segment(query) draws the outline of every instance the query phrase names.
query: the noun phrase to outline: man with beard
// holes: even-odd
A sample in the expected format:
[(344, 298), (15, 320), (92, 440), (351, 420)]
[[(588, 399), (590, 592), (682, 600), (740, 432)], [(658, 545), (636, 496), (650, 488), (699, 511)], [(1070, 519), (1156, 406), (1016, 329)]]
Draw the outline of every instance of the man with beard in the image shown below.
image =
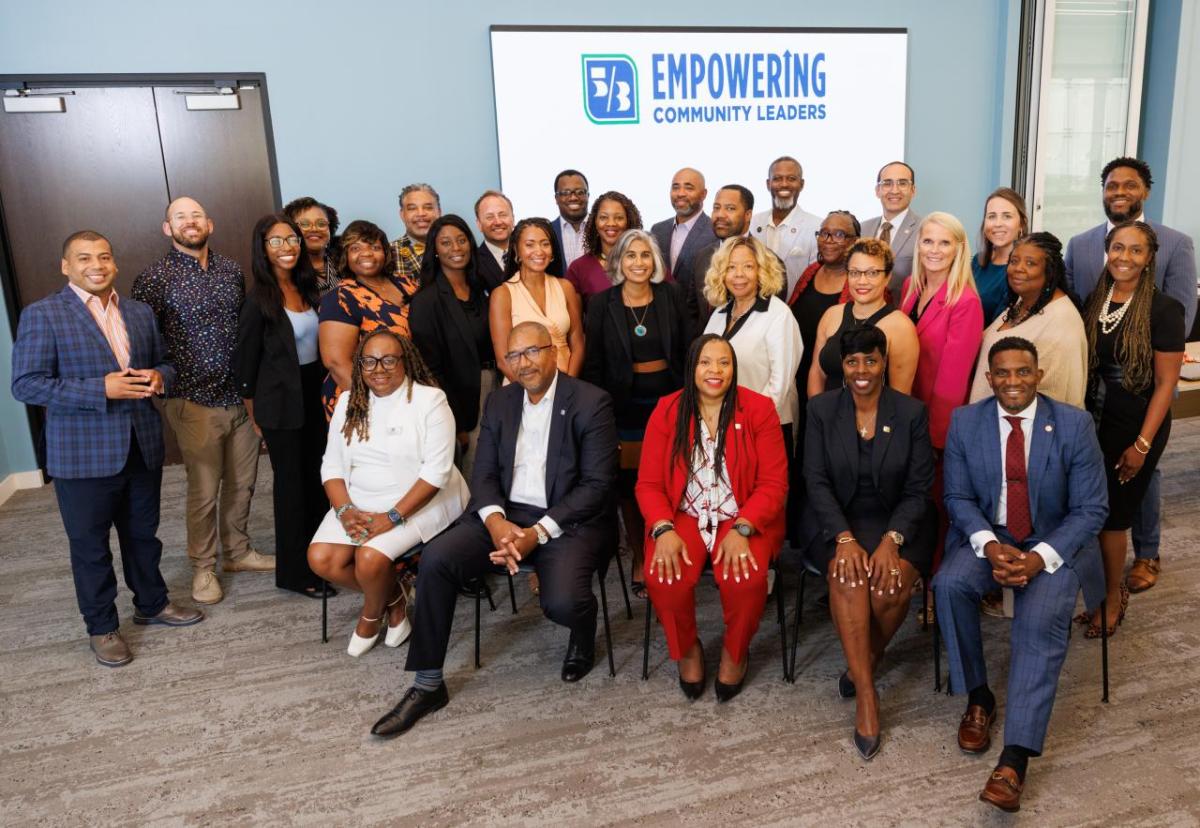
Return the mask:
[(395, 275), (407, 300), (419, 289), (419, 275), (424, 254), (427, 234), (432, 223), (441, 216), (440, 198), (431, 185), (424, 183), (414, 183), (403, 187), (399, 197), (401, 219), (405, 226), (405, 234), (392, 242), (396, 265)]
[(483, 236), (483, 240), (476, 249), (476, 273), (489, 291), (505, 281), (504, 270), (506, 256), (514, 223), (512, 202), (502, 192), (488, 189), (484, 192), (474, 204), (477, 226)]
[[(696, 169), (685, 168), (678, 171), (672, 179), (670, 197), (675, 213), (674, 217), (654, 224), (651, 230), (674, 280), (684, 288), (686, 293), (691, 293), (697, 276), (694, 266), (698, 252), (711, 245), (716, 240), (709, 217), (702, 210), (707, 193), (704, 176)], [(703, 278), (702, 271), (697, 278)]]
[[(1082, 307), (1098, 283), (1105, 267), (1105, 238), (1116, 224), (1133, 219), (1145, 221), (1143, 210), (1153, 182), (1150, 168), (1143, 160), (1120, 156), (1106, 164), (1101, 174), (1103, 207), (1108, 221), (1071, 238), (1065, 253), (1066, 281), (1078, 304)], [(1185, 330), (1191, 332), (1197, 308), (1197, 276), (1193, 240), (1185, 234), (1156, 222), (1147, 221), (1157, 234), (1159, 246), (1153, 258), (1155, 283), (1159, 290), (1182, 303), (1185, 313)], [(1159, 552), (1160, 532), (1160, 472), (1156, 467), (1140, 511), (1132, 526), (1135, 561), (1126, 578), (1126, 584), (1131, 592), (1142, 592), (1155, 586), (1160, 570)]]
[(557, 174), (554, 183), (554, 195), (560, 215), (551, 224), (555, 239), (554, 260), (547, 272), (557, 276), (564, 274), (572, 262), (583, 254), (583, 224), (587, 214), (589, 187), (586, 177), (578, 170), (568, 169)]
[(712, 216), (711, 221), (714, 240), (696, 254), (692, 267), (694, 278), (692, 288), (686, 292), (687, 306), (697, 330), (703, 330), (713, 310), (704, 295), (705, 279), (714, 253), (726, 239), (744, 235), (749, 231), (754, 203), (753, 193), (747, 188), (738, 184), (727, 184), (719, 189), (714, 197), (711, 210)]
[(783, 296), (789, 296), (803, 272), (817, 257), (816, 236), (823, 218), (800, 209), (798, 198), (805, 185), (801, 165), (792, 157), (782, 156), (770, 164), (766, 184), (772, 200), (771, 209), (754, 215), (751, 224), (751, 234), (776, 253), (785, 263), (787, 282)]
[(193, 600), (206, 604), (219, 603), (224, 594), (215, 573), (218, 539), (224, 550), (224, 571), (274, 571), (275, 559), (253, 550), (247, 532), (250, 503), (256, 480), (260, 438), (248, 416), (231, 370), (245, 280), (238, 263), (208, 248), (213, 223), (197, 200), (181, 196), (168, 205), (162, 230), (172, 241), (172, 251), (137, 276), (131, 295), (153, 309), (178, 378), (163, 405), (164, 414), (176, 436), (187, 473), (186, 521), (188, 554), (193, 568)]

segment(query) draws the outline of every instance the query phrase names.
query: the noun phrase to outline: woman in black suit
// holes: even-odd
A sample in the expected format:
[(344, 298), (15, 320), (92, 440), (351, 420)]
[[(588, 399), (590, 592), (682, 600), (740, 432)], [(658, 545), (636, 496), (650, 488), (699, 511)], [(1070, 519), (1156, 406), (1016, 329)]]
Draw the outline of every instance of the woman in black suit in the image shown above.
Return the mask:
[(665, 266), (657, 245), (651, 234), (637, 229), (624, 232), (614, 245), (606, 265), (614, 286), (594, 295), (587, 308), (585, 360), (581, 378), (608, 391), (613, 399), (620, 445), (619, 500), (628, 543), (633, 555), (632, 588), (637, 597), (645, 597), (644, 583), (640, 580), (644, 526), (634, 495), (643, 438), (647, 422), (659, 399), (682, 388), (687, 352), (693, 336), (684, 293), (680, 285), (665, 282)]
[(498, 382), (488, 316), (488, 292), (477, 275), (475, 258), (477, 250), (473, 236), (466, 222), (455, 214), (446, 214), (432, 224), (427, 236), (427, 250), (420, 273), (420, 288), (411, 301), (409, 324), (412, 338), (447, 397), (456, 422), (457, 456), (464, 477), (470, 480), (483, 404)]
[(839, 679), (839, 696), (857, 698), (854, 744), (865, 760), (873, 757), (880, 746), (878, 700), (872, 676), (886, 646), (903, 621), (916, 577), (927, 575), (936, 538), (936, 517), (930, 497), (934, 479), (934, 463), (925, 405), (886, 386), (887, 337), (879, 328), (867, 327), (846, 330), (839, 339), (845, 387), (815, 396), (809, 403), (804, 462), (808, 499), (804, 525), (807, 557), (828, 575), (831, 613), (849, 666)]
[(321, 303), (318, 280), (309, 256), (304, 254), (302, 233), (298, 225), (284, 213), (261, 217), (253, 229), (251, 283), (241, 310), (233, 368), (247, 412), (257, 433), (265, 440), (274, 474), (273, 501), (276, 543), (276, 586), (311, 597), (322, 596), (322, 581), (308, 568), (307, 544), (329, 508), (319, 473), (328, 429), (320, 395), (325, 371), (319, 355), (317, 306)]

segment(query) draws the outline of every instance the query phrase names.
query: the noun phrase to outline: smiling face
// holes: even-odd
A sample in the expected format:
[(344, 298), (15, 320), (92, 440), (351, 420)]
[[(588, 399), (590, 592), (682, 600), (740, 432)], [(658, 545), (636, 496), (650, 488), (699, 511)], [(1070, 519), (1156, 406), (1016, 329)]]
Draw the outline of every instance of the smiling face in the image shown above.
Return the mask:
[(1103, 187), (1103, 206), (1108, 219), (1114, 224), (1137, 218), (1142, 214), (1145, 200), (1150, 196), (1150, 188), (1146, 186), (1136, 169), (1129, 167), (1115, 167), (1106, 177)]
[(1009, 286), (1021, 299), (1026, 306), (1031, 306), (1046, 285), (1046, 254), (1042, 249), (1031, 243), (1025, 243), (1016, 246), (1009, 258), (1007, 269), (1007, 278)]
[(731, 254), (727, 265), (724, 280), (725, 286), (734, 300), (744, 300), (753, 298), (757, 293), (759, 285), (758, 275), (759, 271), (757, 262), (752, 251), (747, 245), (740, 244)]
[(983, 227), (984, 236), (992, 244), (994, 249), (1002, 249), (1013, 243), (1024, 231), (1020, 214), (1012, 203), (1002, 197), (996, 196), (988, 200), (985, 206), (985, 213)]
[(601, 201), (597, 206), (596, 211), (595, 225), (600, 238), (603, 250), (606, 254), (617, 241), (622, 233), (628, 228), (628, 219), (625, 209), (620, 202), (609, 199)]
[(555, 186), (555, 199), (561, 217), (573, 224), (578, 224), (587, 214), (588, 185), (580, 175), (566, 175), (559, 178)]
[(881, 258), (862, 253), (854, 253), (847, 262), (847, 280), (851, 301), (861, 305), (874, 305), (883, 299), (888, 283), (889, 275), (885, 269), (885, 261)]
[(448, 224), (442, 226), (433, 242), (434, 249), (437, 260), (443, 268), (458, 271), (464, 271), (470, 262), (471, 252), (471, 242), (463, 231), (457, 227)]
[(316, 206), (312, 206), (297, 213), (294, 218), (303, 235), (305, 247), (308, 253), (315, 255), (323, 253), (331, 238), (330, 225), (327, 215), (323, 209)]
[[(371, 338), (364, 346), (359, 367), (365, 383), (370, 390), (378, 396), (387, 396), (396, 391), (403, 383), (406, 376), (400, 346), (391, 336), (382, 335)], [(374, 362), (373, 370), (369, 370), (362, 364), (369, 360)], [(386, 363), (395, 361), (394, 367), (389, 369)]]
[(865, 396), (871, 396), (879, 390), (882, 384), (886, 365), (886, 361), (877, 348), (868, 353), (852, 353), (842, 357), (842, 367), (847, 386), (854, 395)]
[(351, 242), (346, 249), (346, 260), (348, 269), (355, 277), (364, 278), (374, 278), (380, 276), (386, 259), (383, 243), (377, 240), (368, 241), (362, 238)]
[(748, 229), (751, 218), (751, 210), (743, 203), (741, 193), (734, 189), (722, 189), (717, 192), (712, 205), (712, 222), (714, 235), (722, 240), (735, 236), (743, 235)]
[(707, 194), (703, 177), (697, 170), (686, 168), (676, 173), (672, 181), (670, 194), (672, 206), (679, 221), (686, 221), (700, 211)]
[(621, 274), (627, 282), (638, 285), (644, 284), (650, 281), (654, 274), (654, 260), (649, 244), (641, 239), (635, 239), (627, 246), (620, 263)]
[(480, 201), (477, 211), (477, 225), (481, 233), (493, 244), (501, 248), (507, 248), (514, 223), (511, 206), (505, 198), (498, 196), (489, 196)]
[(881, 170), (875, 189), (875, 194), (879, 198), (885, 217), (890, 218), (907, 209), (916, 193), (916, 187), (912, 177), (912, 173), (906, 165), (898, 163), (888, 165)]
[(1114, 232), (1108, 246), (1106, 269), (1122, 292), (1132, 292), (1151, 259), (1152, 253), (1150, 242), (1145, 233), (1136, 227), (1125, 227)]
[(775, 210), (788, 211), (794, 208), (799, 194), (803, 189), (804, 183), (800, 166), (794, 161), (784, 160), (776, 163), (770, 168), (767, 183), (767, 188), (772, 197), (772, 203)]
[[(506, 360), (515, 373), (519, 383), (532, 397), (546, 392), (557, 374), (557, 355), (547, 331), (539, 326), (517, 325), (510, 333), (507, 341)], [(507, 359), (507, 355), (517, 355), (515, 362)], [(532, 358), (528, 355), (531, 349), (538, 349)]]
[(529, 226), (522, 231), (517, 244), (518, 261), (523, 270), (534, 273), (543, 273), (553, 259), (553, 247), (550, 239), (541, 227)]
[(264, 238), (264, 249), (268, 260), (272, 268), (278, 272), (289, 272), (295, 268), (299, 259), (300, 249), (300, 243), (291, 227), (287, 224), (281, 222), (273, 225), (267, 232)]
[(843, 263), (848, 250), (855, 240), (854, 226), (849, 217), (841, 214), (834, 214), (826, 217), (818, 231), (817, 242), (819, 257), (823, 264), (836, 265)]
[(694, 381), (700, 398), (714, 402), (722, 400), (732, 384), (734, 358), (731, 345), (723, 340), (711, 340), (703, 346), (699, 355), (694, 376)]
[(182, 197), (173, 201), (168, 207), (166, 219), (163, 224), (163, 233), (172, 239), (176, 249), (190, 254), (204, 249), (213, 230), (213, 224), (200, 204), (193, 199), (186, 197)]
[(410, 237), (419, 242), (424, 241), (432, 224), (441, 214), (437, 199), (433, 194), (425, 190), (414, 190), (405, 195), (401, 204), (400, 216)]
[(1043, 376), (1043, 371), (1039, 369), (1034, 355), (1024, 350), (1007, 350), (996, 353), (991, 359), (987, 373), (987, 379), (1000, 406), (1012, 415), (1026, 409), (1036, 396), (1037, 388)]
[(933, 221), (928, 221), (922, 228), (918, 241), (918, 248), (921, 264), (927, 276), (941, 276), (948, 273), (957, 252), (957, 245), (953, 236), (948, 229)]
[(71, 244), (61, 261), (61, 271), (68, 279), (71, 284), (91, 294), (102, 297), (108, 294), (111, 289), (118, 272), (110, 245), (105, 239), (90, 241), (76, 238)]

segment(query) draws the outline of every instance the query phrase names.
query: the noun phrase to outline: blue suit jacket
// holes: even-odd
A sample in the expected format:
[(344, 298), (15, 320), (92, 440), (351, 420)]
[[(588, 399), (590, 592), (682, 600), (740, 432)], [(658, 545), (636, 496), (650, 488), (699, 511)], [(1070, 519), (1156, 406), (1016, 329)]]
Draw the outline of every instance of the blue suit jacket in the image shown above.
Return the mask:
[[(1155, 280), (1158, 289), (1182, 303), (1185, 314), (1185, 332), (1191, 332), (1197, 308), (1197, 272), (1193, 240), (1185, 234), (1150, 220), (1150, 225), (1158, 235), (1159, 247), (1156, 258)], [(1081, 308), (1098, 283), (1105, 261), (1104, 239), (1107, 233), (1107, 224), (1101, 224), (1071, 238), (1068, 242), (1065, 255), (1066, 281)]]
[[(12, 396), (29, 405), (46, 407), (47, 472), (54, 477), (69, 479), (113, 476), (125, 466), (129, 455), (131, 429), (135, 433), (145, 464), (152, 469), (162, 466), (164, 455), (161, 417), (150, 400), (113, 400), (105, 397), (105, 374), (121, 370), (102, 331), (79, 297), (68, 287), (28, 306), (21, 314), (13, 355)], [(175, 370), (165, 362), (165, 348), (150, 306), (123, 296), (118, 301), (130, 341), (130, 365), (135, 368), (152, 368), (160, 372), (169, 391)]]
[(672, 263), (670, 259), (670, 250), (675, 221), (673, 217), (654, 224), (650, 230), (658, 245), (665, 264), (668, 268), (674, 280), (684, 286), (686, 290), (692, 290), (697, 279), (703, 279), (704, 273), (697, 274), (694, 265), (700, 251), (712, 245), (717, 239), (713, 231), (710, 217), (702, 211), (689, 232), (679, 253), (679, 261)]
[[(1022, 545), (1026, 550), (1041, 542), (1049, 544), (1078, 577), (1088, 606), (1095, 607), (1104, 596), (1105, 585), (1097, 538), (1108, 512), (1106, 475), (1092, 417), (1087, 412), (1039, 394), (1032, 432), (1027, 471), (1033, 532)], [(993, 522), (1004, 474), (996, 398), (991, 397), (954, 410), (944, 453), (944, 494), (950, 525), (946, 540), (946, 554), (975, 554), (968, 540), (976, 531), (997, 529)]]

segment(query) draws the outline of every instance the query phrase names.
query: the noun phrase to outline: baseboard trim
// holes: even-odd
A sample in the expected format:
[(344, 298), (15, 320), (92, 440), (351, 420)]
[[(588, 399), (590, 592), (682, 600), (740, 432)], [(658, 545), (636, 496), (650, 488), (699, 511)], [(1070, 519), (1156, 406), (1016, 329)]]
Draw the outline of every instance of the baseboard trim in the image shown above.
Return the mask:
[(12, 473), (0, 482), (0, 505), (4, 504), (16, 491), (23, 489), (40, 488), (45, 482), (41, 470), (28, 471)]

